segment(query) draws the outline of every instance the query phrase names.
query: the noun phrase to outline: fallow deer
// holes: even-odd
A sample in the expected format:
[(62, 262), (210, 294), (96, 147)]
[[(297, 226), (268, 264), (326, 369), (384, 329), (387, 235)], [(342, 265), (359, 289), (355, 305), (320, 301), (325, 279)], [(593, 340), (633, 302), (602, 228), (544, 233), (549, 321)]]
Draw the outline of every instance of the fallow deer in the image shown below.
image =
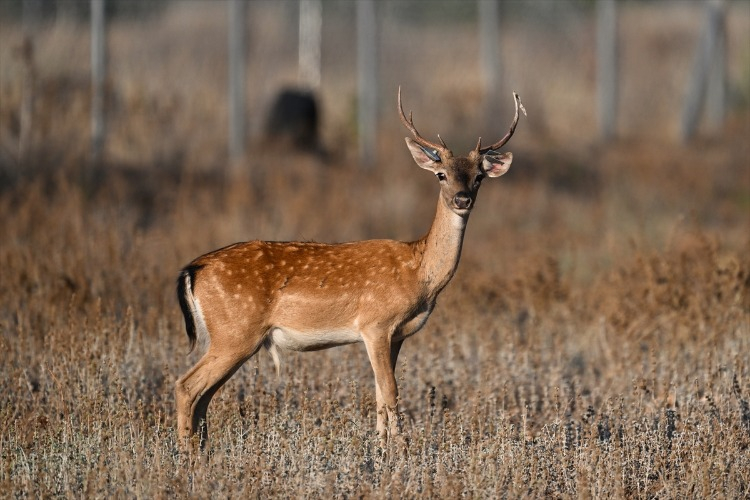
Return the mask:
[(399, 431), (397, 383), (394, 374), (397, 358), (404, 340), (421, 329), (434, 308), (437, 297), (456, 272), (467, 222), (483, 178), (502, 176), (511, 166), (512, 154), (497, 151), (513, 136), (523, 106), (514, 92), (515, 115), (506, 136), (486, 148), (481, 146), (481, 138), (467, 156), (454, 156), (438, 134), (439, 144), (424, 139), (403, 111), (399, 88), (398, 105), (400, 119), (413, 136), (406, 143), (417, 165), (435, 174), (440, 186), (436, 215), (428, 233), (416, 241), (373, 240), (334, 244), (291, 242), (254, 241), (234, 244), (198, 257), (182, 270), (177, 283), (177, 292), (192, 352), (198, 337), (208, 345), (205, 354), (176, 384), (176, 397), (178, 436), (183, 443), (198, 432), (202, 446), (207, 438), (206, 410), (212, 397), (240, 366), (263, 347), (269, 351), (278, 372), (279, 362), (278, 350), (309, 351), (360, 342), (364, 343), (374, 373), (377, 410), (377, 430), (382, 444)]

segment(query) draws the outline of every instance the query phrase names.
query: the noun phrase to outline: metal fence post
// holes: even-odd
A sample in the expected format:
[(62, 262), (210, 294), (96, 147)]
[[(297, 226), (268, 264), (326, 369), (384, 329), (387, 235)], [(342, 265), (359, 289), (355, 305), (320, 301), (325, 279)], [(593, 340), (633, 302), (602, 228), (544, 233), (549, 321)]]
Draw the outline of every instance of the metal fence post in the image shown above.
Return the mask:
[(603, 140), (612, 139), (616, 134), (618, 91), (618, 65), (617, 14), (615, 0), (598, 0), (596, 6), (597, 19), (596, 24), (596, 55), (598, 118), (600, 135)]
[(708, 0), (707, 5), (705, 30), (697, 49), (683, 107), (683, 111), (680, 126), (680, 138), (684, 143), (693, 137), (698, 126), (704, 102), (708, 99), (708, 117), (711, 125), (716, 128), (720, 127), (724, 120), (725, 110), (725, 86), (726, 70), (725, 55), (724, 2), (720, 0)]
[(245, 90), (246, 86), (246, 24), (247, 2), (243, 0), (229, 0), (228, 8), (229, 24), (228, 56), (229, 60), (228, 104), (229, 108), (229, 153), (231, 169), (237, 168), (238, 164), (245, 157), (246, 121)]
[(299, 0), (299, 80), (300, 84), (313, 90), (317, 90), (320, 86), (321, 76), (321, 42), (322, 20), (322, 0)]
[(92, 90), (91, 113), (91, 127), (92, 133), (91, 146), (92, 164), (99, 164), (102, 160), (105, 143), (106, 126), (105, 121), (105, 94), (106, 72), (106, 39), (105, 16), (105, 0), (91, 0), (91, 66)]
[(483, 103), (483, 109), (482, 118), (489, 129), (500, 111), (499, 91), (501, 74), (499, 28), (500, 18), (500, 0), (478, 0), (479, 59), (482, 83)]
[(709, 128), (713, 132), (719, 132), (723, 126), (726, 115), (726, 87), (727, 75), (726, 52), (726, 17), (725, 8), (727, 3), (723, 0), (711, 0), (708, 7), (708, 19), (709, 38), (714, 41), (711, 44), (712, 48), (711, 67), (707, 75), (708, 79), (706, 93), (706, 116)]
[(365, 168), (370, 168), (377, 163), (377, 128), (378, 112), (377, 107), (379, 86), (378, 78), (377, 23), (375, 2), (371, 0), (359, 0), (356, 5), (357, 13), (357, 60), (358, 82), (358, 140), (360, 165)]

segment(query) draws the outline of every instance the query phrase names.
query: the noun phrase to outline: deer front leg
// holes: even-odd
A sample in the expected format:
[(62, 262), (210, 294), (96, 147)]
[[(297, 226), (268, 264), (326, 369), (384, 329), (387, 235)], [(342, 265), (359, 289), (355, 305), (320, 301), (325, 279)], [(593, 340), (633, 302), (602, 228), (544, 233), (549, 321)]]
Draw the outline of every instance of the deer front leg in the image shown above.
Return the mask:
[(386, 445), (389, 435), (393, 436), (399, 433), (398, 410), (397, 406), (398, 394), (394, 371), (395, 360), (397, 357), (401, 342), (396, 342), (392, 346), (388, 338), (380, 339), (365, 340), (369, 359), (371, 363), (375, 377), (376, 387), (377, 419), (377, 429), (380, 439), (381, 445)]

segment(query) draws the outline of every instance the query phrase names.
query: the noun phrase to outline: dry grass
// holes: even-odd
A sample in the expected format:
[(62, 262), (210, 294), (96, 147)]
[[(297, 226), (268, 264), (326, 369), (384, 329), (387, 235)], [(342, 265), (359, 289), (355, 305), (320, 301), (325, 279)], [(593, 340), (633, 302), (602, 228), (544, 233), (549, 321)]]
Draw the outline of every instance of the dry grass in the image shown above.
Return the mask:
[[(418, 187), (421, 174), (403, 154), (400, 163), (363, 181), (348, 168), (324, 171), (326, 189), (278, 187), (262, 202), (240, 183), (228, 188), (210, 178), (183, 178), (149, 192), (148, 173), (134, 179), (112, 173), (96, 185), (81, 184), (62, 174), (22, 181), (0, 198), (4, 239), (0, 252), (3, 277), (0, 292), (3, 363), (0, 489), (44, 496), (198, 495), (371, 496), (522, 496), (744, 496), (748, 494), (750, 429), (750, 267), (746, 227), (748, 210), (738, 205), (732, 215), (739, 220), (718, 229), (699, 223), (700, 214), (674, 228), (667, 244), (637, 243), (643, 232), (619, 233), (610, 188), (632, 203), (644, 190), (628, 191), (605, 176), (596, 194), (574, 196), (536, 180), (486, 186), (472, 222), (460, 270), (424, 331), (406, 343), (398, 371), (405, 419), (405, 436), (384, 454), (376, 447), (371, 372), (361, 345), (285, 357), (279, 381), (266, 357), (251, 360), (215, 399), (209, 413), (213, 429), (209, 464), (176, 453), (172, 393), (174, 381), (192, 362), (173, 295), (174, 272), (191, 257), (243, 234), (283, 238), (293, 234), (332, 240), (426, 230), (433, 195), (391, 192), (398, 206), (419, 205), (412, 222), (411, 208), (378, 218), (379, 203), (364, 207), (358, 201), (389, 192), (389, 179), (405, 168)], [(630, 237), (636, 240), (612, 253), (613, 241)], [(653, 224), (669, 212), (662, 208)]]
[[(338, 241), (375, 237), (415, 238), (427, 230), (437, 194), (433, 178), (413, 165), (396, 129), (386, 131), (378, 170), (364, 174), (341, 155), (328, 166), (312, 158), (258, 151), (250, 161), (254, 170), (266, 173), (254, 188), (242, 177), (229, 185), (206, 167), (221, 163), (221, 132), (194, 121), (136, 157), (119, 134), (110, 153), (120, 163), (98, 176), (84, 175), (84, 147), (63, 148), (66, 138), (85, 145), (85, 106), (71, 98), (66, 131), (40, 107), (50, 139), (32, 150), (26, 173), (5, 175), (0, 192), (0, 420), (0, 496), (7, 497), (225, 497), (531, 497), (746, 498), (750, 493), (750, 193), (748, 110), (735, 110), (722, 141), (698, 141), (685, 148), (662, 141), (623, 141), (608, 147), (557, 147), (521, 137), (510, 174), (485, 186), (469, 226), (461, 265), (424, 330), (404, 344), (398, 369), (405, 435), (383, 451), (376, 446), (373, 377), (362, 345), (283, 356), (280, 380), (264, 354), (250, 360), (214, 399), (209, 412), (212, 439), (208, 459), (177, 453), (173, 397), (174, 382), (193, 362), (174, 295), (176, 272), (190, 259), (217, 246), (248, 238)], [(162, 129), (151, 104), (127, 100), (117, 126), (141, 133), (131, 144), (144, 144)], [(208, 149), (200, 159), (184, 159), (173, 152), (185, 133)], [(167, 109), (164, 116), (208, 116), (217, 96), (210, 94), (196, 107)], [(2, 113), (13, 109), (20, 96), (6, 88)], [(3, 141), (14, 135), (7, 114), (0, 113)], [(439, 114), (462, 113), (450, 106)]]

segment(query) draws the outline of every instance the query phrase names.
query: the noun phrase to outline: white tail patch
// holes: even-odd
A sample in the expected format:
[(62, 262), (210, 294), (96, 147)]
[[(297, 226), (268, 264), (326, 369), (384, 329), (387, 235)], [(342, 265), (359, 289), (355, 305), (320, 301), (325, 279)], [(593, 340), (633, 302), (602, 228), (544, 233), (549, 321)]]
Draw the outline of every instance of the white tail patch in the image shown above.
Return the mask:
[(185, 294), (187, 303), (190, 309), (190, 313), (193, 319), (196, 331), (196, 341), (201, 352), (205, 352), (210, 344), (210, 336), (199, 301), (194, 295), (192, 291), (192, 282), (190, 274), (185, 274)]
[(263, 342), (263, 345), (269, 353), (271, 357), (275, 367), (277, 377), (280, 377), (280, 359), (277, 347), (273, 341), (272, 335), (267, 335)]

